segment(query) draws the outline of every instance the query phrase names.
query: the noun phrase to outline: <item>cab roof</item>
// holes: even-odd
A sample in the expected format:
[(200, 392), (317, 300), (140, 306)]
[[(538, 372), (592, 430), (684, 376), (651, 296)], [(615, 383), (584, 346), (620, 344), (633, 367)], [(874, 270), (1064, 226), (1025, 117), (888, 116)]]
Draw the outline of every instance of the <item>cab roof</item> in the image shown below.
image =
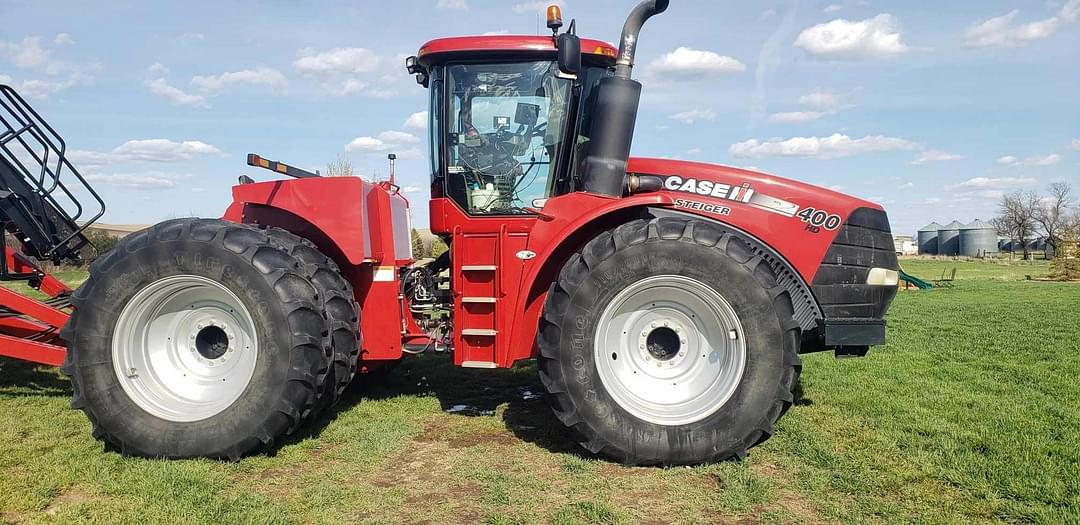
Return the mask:
[[(434, 39), (424, 44), (417, 53), (417, 57), (422, 64), (431, 64), (446, 55), (462, 53), (489, 53), (555, 52), (554, 39), (550, 36), (512, 35), (488, 35), (486, 36), (465, 36)], [(613, 63), (618, 50), (611, 44), (604, 41), (582, 38), (581, 47), (583, 55), (598, 58), (604, 61)]]

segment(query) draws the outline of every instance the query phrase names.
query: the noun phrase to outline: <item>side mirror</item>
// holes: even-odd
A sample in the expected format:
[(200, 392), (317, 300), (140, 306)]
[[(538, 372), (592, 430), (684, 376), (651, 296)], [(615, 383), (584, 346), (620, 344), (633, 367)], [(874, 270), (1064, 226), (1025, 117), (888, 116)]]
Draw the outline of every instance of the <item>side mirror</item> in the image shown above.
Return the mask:
[(567, 75), (576, 75), (580, 72), (582, 67), (581, 50), (581, 45), (579, 37), (573, 34), (568, 33), (564, 33), (557, 36), (558, 63), (560, 71)]

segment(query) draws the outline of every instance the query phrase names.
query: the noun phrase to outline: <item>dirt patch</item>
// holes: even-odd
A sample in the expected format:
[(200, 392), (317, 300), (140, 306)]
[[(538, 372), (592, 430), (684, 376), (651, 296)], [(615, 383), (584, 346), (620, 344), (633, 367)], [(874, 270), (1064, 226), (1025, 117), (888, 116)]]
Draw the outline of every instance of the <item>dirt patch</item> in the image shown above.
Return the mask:
[(0, 522), (7, 524), (17, 525), (29, 521), (29, 514), (27, 513), (11, 511), (0, 512)]
[(771, 505), (777, 505), (800, 519), (805, 523), (816, 525), (834, 523), (821, 517), (815, 508), (805, 496), (786, 487), (787, 481), (790, 477), (777, 466), (770, 463), (760, 463), (751, 465), (750, 470), (775, 482), (781, 486), (776, 490), (777, 500)]
[(61, 492), (57, 497), (53, 498), (43, 512), (49, 516), (54, 515), (66, 506), (76, 505), (88, 501), (91, 497), (89, 493), (78, 487), (69, 487)]
[(312, 465), (330, 460), (323, 457), (329, 452), (341, 446), (340, 444), (322, 444), (306, 452), (307, 460), (300, 460), (290, 466), (268, 468), (243, 475), (247, 479), (257, 480), (257, 490), (261, 493), (272, 498), (278, 498), (287, 496), (293, 493), (297, 486), (297, 480), (307, 471), (312, 469)]
[[(425, 427), (425, 432), (413, 440), (403, 451), (387, 460), (383, 469), (372, 474), (369, 482), (378, 488), (404, 490), (405, 508), (414, 510), (437, 505), (453, 505), (454, 523), (478, 523), (483, 518), (473, 504), (482, 492), (482, 487), (475, 482), (460, 480), (451, 475), (450, 453), (451, 445), (449, 441), (436, 439), (439, 426), (447, 423), (436, 420)], [(413, 517), (399, 517), (402, 523), (421, 525), (440, 522), (441, 518), (431, 520)]]
[(494, 444), (510, 446), (519, 441), (512, 433), (488, 430), (471, 433), (453, 429), (447, 420), (443, 418), (435, 418), (425, 424), (424, 431), (414, 439), (415, 442), (424, 443), (435, 443), (439, 442), (446, 443), (450, 449), (459, 449), (484, 444)]

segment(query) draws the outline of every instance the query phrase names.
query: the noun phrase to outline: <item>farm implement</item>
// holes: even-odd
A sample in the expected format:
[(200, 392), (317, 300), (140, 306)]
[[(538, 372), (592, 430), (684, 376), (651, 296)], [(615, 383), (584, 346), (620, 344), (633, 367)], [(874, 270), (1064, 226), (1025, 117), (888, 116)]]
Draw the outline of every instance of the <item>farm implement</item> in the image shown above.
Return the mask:
[[(3, 355), (58, 365), (71, 377), (74, 407), (83, 410), (107, 448), (136, 456), (237, 458), (266, 449), (336, 402), (358, 372), (425, 351), (449, 351), (456, 366), (495, 369), (534, 359), (556, 415), (586, 450), (629, 464), (692, 464), (741, 456), (774, 433), (774, 424), (791, 405), (801, 366), (800, 353), (825, 350), (859, 356), (885, 339), (884, 315), (897, 290), (898, 268), (887, 216), (879, 205), (789, 179), (732, 167), (629, 156), (642, 85), (631, 78), (642, 25), (668, 8), (667, 0), (647, 0), (633, 8), (617, 46), (577, 36), (573, 20), (565, 32), (558, 7), (548, 9), (549, 36), (444, 37), (425, 43), (405, 66), (429, 95), (430, 227), (451, 249), (436, 260), (418, 264), (411, 253), (409, 204), (394, 181), (370, 182), (354, 177), (324, 177), (252, 154), (247, 161), (283, 177), (261, 183), (243, 175), (222, 218), (169, 220), (124, 238), (92, 263), (88, 280), (73, 292), (37, 268), (34, 260), (74, 261), (87, 245), (84, 230), (104, 205), (66, 158), (62, 140), (7, 87), (4, 110), (2, 219), (19, 246), (5, 251), (3, 278), (24, 280), (50, 298), (42, 300), (1, 292)], [(64, 208), (58, 194), (75, 203), (88, 195), (95, 206)]]

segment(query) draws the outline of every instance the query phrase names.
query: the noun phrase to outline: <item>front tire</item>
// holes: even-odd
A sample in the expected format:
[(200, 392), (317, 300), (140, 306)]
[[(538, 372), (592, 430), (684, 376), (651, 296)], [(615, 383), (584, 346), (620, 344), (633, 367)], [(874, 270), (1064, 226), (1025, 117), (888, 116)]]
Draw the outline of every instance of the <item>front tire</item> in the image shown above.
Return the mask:
[(667, 218), (633, 221), (596, 237), (567, 261), (548, 294), (538, 335), (540, 378), (553, 399), (555, 415), (574, 430), (584, 448), (628, 464), (647, 465), (695, 464), (745, 456), (747, 449), (773, 435), (773, 425), (793, 402), (792, 391), (801, 366), (797, 351), (799, 333), (789, 294), (779, 287), (772, 269), (742, 238), (701, 221)]
[(318, 289), (305, 274), (302, 262), (273, 242), (267, 233), (249, 226), (217, 220), (182, 219), (167, 221), (122, 239), (115, 250), (91, 264), (89, 279), (73, 295), (74, 312), (62, 335), (69, 345), (63, 371), (71, 377), (73, 393), (72, 407), (83, 410), (92, 423), (94, 436), (126, 455), (172, 458), (206, 457), (234, 459), (268, 446), (285, 433), (293, 431), (314, 404), (331, 359), (328, 325), (321, 311)]

